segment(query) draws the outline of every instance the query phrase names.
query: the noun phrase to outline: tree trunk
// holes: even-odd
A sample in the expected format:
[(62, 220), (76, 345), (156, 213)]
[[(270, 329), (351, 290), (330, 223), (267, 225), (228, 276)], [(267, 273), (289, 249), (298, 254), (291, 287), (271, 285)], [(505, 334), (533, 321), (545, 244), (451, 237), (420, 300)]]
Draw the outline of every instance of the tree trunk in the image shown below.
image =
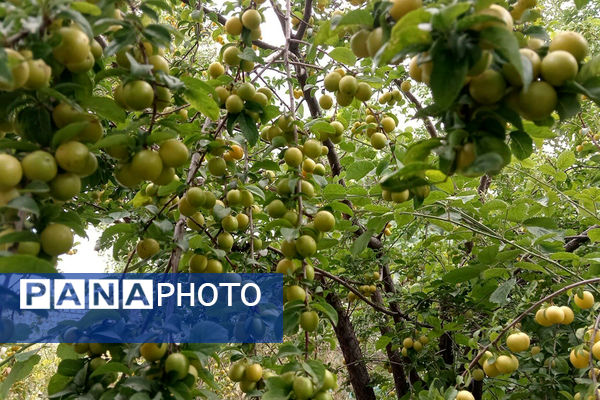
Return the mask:
[(338, 315), (338, 324), (334, 326), (334, 330), (343, 354), (350, 381), (352, 386), (357, 400), (376, 400), (374, 391), (370, 384), (370, 377), (364, 361), (361, 349), (349, 317), (339, 298), (335, 293), (331, 292), (327, 297), (327, 301), (336, 311)]

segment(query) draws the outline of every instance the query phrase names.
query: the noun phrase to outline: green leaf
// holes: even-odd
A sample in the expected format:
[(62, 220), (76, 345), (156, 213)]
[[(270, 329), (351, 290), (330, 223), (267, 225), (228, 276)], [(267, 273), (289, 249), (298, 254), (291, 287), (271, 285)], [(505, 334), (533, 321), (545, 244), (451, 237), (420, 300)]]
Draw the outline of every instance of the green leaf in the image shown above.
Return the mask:
[(375, 346), (376, 350), (381, 350), (385, 349), (388, 344), (392, 341), (392, 338), (390, 336), (382, 335), (384, 336), (380, 336), (378, 340), (375, 342)]
[(373, 24), (373, 14), (369, 10), (363, 9), (358, 10), (352, 10), (343, 15), (341, 18), (332, 23), (332, 28), (347, 25), (362, 25), (370, 28)]
[(0, 273), (56, 273), (56, 269), (50, 262), (34, 256), (28, 255), (13, 255), (5, 257), (0, 257)]
[(524, 73), (522, 59), (521, 57), (519, 43), (513, 32), (500, 27), (491, 27), (484, 29), (481, 33), (481, 39), (494, 48), (503, 56), (507, 59), (507, 61), (515, 67), (520, 77), (524, 78)]
[(20, 231), (16, 232), (13, 232), (1, 235), (0, 238), (0, 244), (10, 243), (31, 242), (38, 242), (39, 240), (38, 236), (34, 233), (30, 231)]
[(0, 399), (5, 399), (7, 396), (12, 385), (17, 382), (26, 378), (32, 371), (34, 366), (41, 360), (40, 356), (36, 354), (26, 360), (21, 362), (17, 362), (13, 365), (12, 365), (10, 373), (8, 375), (0, 385)]
[(203, 81), (189, 77), (183, 77), (182, 79), (186, 86), (186, 90), (184, 92), (184, 97), (191, 105), (193, 107), (212, 120), (215, 121), (219, 118), (220, 112), (219, 106), (217, 104), (214, 100), (211, 93), (215, 90)]
[(532, 154), (533, 150), (533, 142), (530, 136), (526, 132), (520, 131), (514, 131), (510, 133), (511, 140), (510, 145), (512, 152), (520, 161), (527, 158)]
[(351, 253), (356, 256), (366, 249), (370, 240), (372, 236), (372, 232), (368, 230), (364, 232), (354, 241), (354, 242), (351, 247)]
[(428, 184), (427, 180), (423, 178), (425, 171), (432, 168), (428, 163), (422, 162), (414, 162), (407, 165), (398, 171), (383, 178), (381, 182), (381, 187), (392, 192), (400, 192), (414, 187)]
[(441, 140), (437, 138), (422, 140), (410, 145), (406, 151), (402, 161), (405, 165), (417, 161), (425, 161), (427, 157), (431, 154), (431, 151), (441, 145)]
[(249, 147), (253, 147), (257, 143), (259, 136), (258, 129), (256, 123), (253, 118), (245, 113), (240, 113), (237, 119), (237, 123), (238, 122), (243, 135), (246, 139), (248, 143)]
[(448, 283), (455, 284), (467, 281), (478, 277), (481, 271), (481, 267), (465, 266), (467, 267), (458, 268), (447, 273), (442, 277), (442, 280)]
[(66, 359), (62, 360), (58, 366), (57, 372), (62, 375), (67, 376), (75, 376), (84, 366), (86, 362), (82, 359)]
[(97, 6), (94, 4), (88, 2), (82, 1), (75, 1), (70, 4), (70, 5), (73, 9), (80, 12), (81, 13), (90, 15), (95, 16), (99, 16), (102, 14), (102, 10)]
[(345, 47), (338, 47), (329, 52), (329, 56), (336, 61), (346, 65), (351, 66), (356, 63), (356, 57), (353, 52), (349, 49)]
[(152, 42), (159, 44), (165, 47), (170, 47), (171, 35), (169, 29), (165, 25), (157, 24), (148, 24), (144, 29), (142, 33), (147, 38)]
[(448, 48), (441, 46), (441, 41), (432, 49), (433, 67), (431, 78), (431, 89), (436, 107), (443, 111), (447, 110), (454, 102), (458, 96), (464, 85), (464, 81), (468, 71), (468, 60), (465, 58), (461, 58), (453, 51)]
[(322, 298), (319, 298), (317, 302), (313, 301), (311, 304), (311, 307), (318, 311), (322, 312), (335, 326), (338, 322), (338, 315), (336, 310), (328, 303)]
[(392, 30), (388, 41), (384, 50), (379, 52), (373, 61), (375, 65), (381, 65), (386, 64), (395, 57), (400, 57), (406, 54), (410, 49), (414, 49), (419, 46), (423, 47), (431, 43), (431, 33), (425, 28), (421, 28), (420, 24), (428, 23), (432, 15), (423, 8), (418, 9), (410, 12), (397, 21)]
[(126, 119), (126, 113), (113, 99), (106, 97), (93, 96), (91, 97), (86, 97), (80, 101), (81, 106), (92, 111), (103, 118), (115, 122), (124, 122)]
[(375, 164), (373, 162), (364, 160), (365, 161), (358, 161), (353, 163), (348, 166), (346, 174), (346, 178), (350, 180), (359, 180), (366, 176), (370, 172), (375, 168)]
[(61, 144), (68, 141), (78, 135), (89, 123), (88, 121), (82, 121), (78, 122), (71, 123), (56, 131), (52, 138), (51, 146), (54, 148), (58, 147)]
[(291, 386), (287, 385), (283, 378), (277, 376), (267, 378), (266, 383), (266, 390), (262, 397), (263, 400), (286, 400), (290, 398)]
[(124, 145), (131, 145), (134, 143), (134, 139), (130, 136), (126, 134), (115, 134), (104, 137), (92, 146), (92, 149), (105, 149), (113, 146)]
[(38, 205), (35, 200), (28, 196), (20, 196), (10, 201), (5, 207), (8, 208), (19, 210), (31, 213), (35, 215), (39, 215), (40, 211)]
[(291, 343), (283, 343), (279, 348), (278, 354), (277, 357), (286, 357), (298, 355), (302, 354), (302, 350), (301, 350), (296, 346)]
[(516, 279), (512, 278), (507, 281), (498, 286), (498, 287), (490, 296), (489, 300), (492, 302), (502, 306), (503, 305), (507, 304), (508, 300), (508, 296), (516, 284)]
[(93, 371), (90, 377), (101, 375), (113, 372), (120, 372), (124, 374), (130, 375), (132, 373), (131, 369), (124, 364), (115, 361), (111, 361), (99, 367)]
[(558, 157), (556, 161), (556, 167), (561, 170), (564, 170), (571, 166), (576, 162), (576, 158), (574, 152), (570, 150), (564, 150)]
[(600, 228), (595, 228), (597, 229), (592, 229), (588, 231), (588, 235), (589, 239), (593, 242), (600, 242)]

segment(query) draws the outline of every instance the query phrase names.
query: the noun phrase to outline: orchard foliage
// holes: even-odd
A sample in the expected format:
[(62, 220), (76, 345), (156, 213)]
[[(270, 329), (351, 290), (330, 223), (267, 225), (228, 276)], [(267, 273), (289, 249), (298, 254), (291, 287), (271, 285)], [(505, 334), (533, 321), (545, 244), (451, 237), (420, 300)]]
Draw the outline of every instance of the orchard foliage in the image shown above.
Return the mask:
[[(46, 390), (52, 399), (169, 399), (261, 397), (265, 399), (390, 399), (593, 398), (598, 382), (597, 287), (600, 255), (594, 246), (600, 239), (599, 143), (600, 61), (595, 40), (600, 32), (598, 4), (581, 0), (560, 8), (553, 1), (431, 0), (242, 2), (69, 0), (13, 0), (0, 3), (0, 272), (54, 272), (90, 224), (103, 230), (98, 249), (110, 249), (122, 272), (282, 273), (285, 281), (284, 344), (270, 346), (157, 343), (104, 345), (85, 342), (86, 332), (72, 328), (56, 352), (61, 361)], [(0, 365), (5, 368), (0, 397), (5, 398), (14, 382), (25, 379), (40, 359), (38, 346), (13, 346)], [(263, 332), (268, 315), (258, 308), (253, 319), (232, 322), (232, 328)], [(7, 342), (16, 326), (1, 320), (0, 342)]]

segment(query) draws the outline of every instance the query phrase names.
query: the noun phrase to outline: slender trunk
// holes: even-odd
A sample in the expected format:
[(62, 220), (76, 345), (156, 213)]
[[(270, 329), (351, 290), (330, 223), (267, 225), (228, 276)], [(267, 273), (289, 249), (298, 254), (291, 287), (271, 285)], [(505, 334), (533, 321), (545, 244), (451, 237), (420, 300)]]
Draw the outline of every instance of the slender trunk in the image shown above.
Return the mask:
[(336, 311), (338, 315), (338, 324), (334, 326), (334, 330), (343, 354), (350, 382), (352, 386), (357, 400), (375, 400), (376, 398), (374, 391), (370, 384), (370, 377), (364, 361), (361, 349), (349, 316), (339, 298), (335, 293), (331, 292), (327, 297), (327, 301)]

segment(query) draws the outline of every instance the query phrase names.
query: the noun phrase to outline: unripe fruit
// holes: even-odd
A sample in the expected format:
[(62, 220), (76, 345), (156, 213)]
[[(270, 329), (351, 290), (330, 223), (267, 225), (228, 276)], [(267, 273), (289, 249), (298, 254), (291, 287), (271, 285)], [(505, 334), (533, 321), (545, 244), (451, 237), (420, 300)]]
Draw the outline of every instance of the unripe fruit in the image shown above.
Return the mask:
[(530, 344), (530, 339), (528, 335), (522, 332), (512, 334), (507, 337), (506, 342), (507, 346), (511, 351), (516, 353), (524, 351), (528, 349)]
[(328, 232), (334, 229), (335, 225), (335, 217), (328, 211), (323, 210), (316, 213), (313, 222), (316, 229), (322, 232)]
[(573, 349), (570, 353), (569, 359), (572, 365), (576, 368), (581, 369), (589, 367), (589, 351), (582, 349)]
[(235, 114), (239, 113), (243, 110), (244, 106), (243, 100), (237, 95), (233, 94), (232, 93), (227, 99), (225, 103), (227, 111), (230, 113)]
[(229, 34), (235, 36), (240, 35), (242, 31), (243, 27), (242, 22), (239, 17), (233, 17), (229, 19), (228, 19), (225, 24), (225, 31)]
[(300, 320), (300, 324), (303, 330), (310, 332), (314, 332), (318, 328), (319, 318), (318, 314), (314, 311), (306, 311), (301, 314)]
[(244, 393), (249, 393), (255, 390), (258, 383), (244, 380), (239, 383), (239, 389)]
[(54, 57), (62, 64), (77, 63), (84, 61), (90, 51), (89, 40), (88, 36), (83, 32), (73, 27), (61, 27), (58, 31), (61, 41), (53, 50)]
[(281, 200), (276, 199), (269, 203), (265, 209), (271, 218), (280, 218), (284, 216), (287, 211), (287, 209), (284, 204)]
[(553, 39), (549, 47), (550, 52), (561, 50), (567, 51), (573, 55), (578, 62), (582, 62), (589, 52), (589, 45), (586, 39), (580, 33), (569, 31), (558, 33)]
[(567, 81), (575, 79), (578, 72), (578, 66), (577, 61), (571, 53), (561, 50), (556, 50), (558, 51), (551, 52), (546, 55), (542, 61), (541, 68), (541, 74), (544, 80), (554, 86), (562, 86)]
[(217, 157), (210, 159), (207, 164), (208, 169), (211, 174), (215, 176), (222, 176), (225, 174), (226, 170), (226, 163), (224, 159), (220, 157)]
[(44, 151), (39, 150), (28, 154), (21, 162), (23, 172), (27, 179), (32, 180), (39, 180), (45, 182), (52, 180), (57, 175), (57, 167), (55, 159), (51, 154)]
[(367, 49), (367, 39), (370, 33), (370, 31), (366, 29), (361, 29), (353, 35), (350, 41), (351, 50), (355, 55), (356, 57), (361, 58), (368, 57), (369, 53)]
[(409, 66), (409, 76), (413, 79), (418, 82), (422, 82), (422, 72), (421, 68), (418, 63), (418, 56), (414, 56), (411, 60)]
[[(297, 264), (292, 259), (288, 258), (282, 258), (278, 263), (276, 269), (276, 273), (281, 273), (287, 275), (291, 274), (295, 272), (297, 268)], [(283, 241), (281, 245), (282, 251), (286, 257), (293, 257), (296, 255), (295, 246), (295, 241)], [(293, 252), (290, 250), (293, 249)], [(286, 251), (284, 252), (284, 248)]]
[(256, 93), (256, 92), (255, 88), (253, 84), (249, 82), (245, 82), (241, 84), (240, 84), (237, 89), (237, 95), (243, 100), (252, 100), (252, 99)]
[(25, 85), (29, 78), (30, 72), (30, 67), (28, 61), (18, 52), (9, 48), (4, 48), (6, 55), (6, 66), (10, 68), (12, 79), (10, 82), (0, 82), (0, 90), (12, 91)]
[(564, 319), (564, 314), (562, 310), (558, 307), (556, 306), (549, 306), (545, 311), (545, 316), (548, 322), (552, 324), (561, 323)]
[(257, 10), (253, 9), (249, 9), (244, 12), (241, 19), (243, 26), (250, 30), (258, 29), (262, 21), (262, 18), (260, 14)]
[[(192, 229), (199, 232), (203, 230), (202, 227), (205, 223), (205, 221), (204, 217), (200, 211), (196, 212), (191, 216), (187, 219), (187, 225)], [(187, 198), (189, 204), (189, 197), (188, 199)]]
[(374, 57), (383, 44), (383, 28), (379, 27), (372, 30), (367, 38), (366, 46), (369, 56)]
[(167, 343), (163, 343), (159, 344), (155, 343), (145, 343), (140, 346), (140, 355), (145, 358), (147, 362), (152, 362), (160, 360), (166, 353), (168, 347)]
[(409, 92), (411, 89), (411, 85), (410, 81), (403, 81), (401, 84), (401, 90), (404, 92)]
[[(455, 400), (475, 400), (475, 399), (472, 393), (466, 390), (462, 390), (457, 393)], [(484, 373), (482, 372), (481, 372), (482, 374)]]
[[(217, 243), (219, 247), (220, 248), (228, 252), (232, 249), (234, 241), (232, 235), (228, 232), (221, 232), (217, 237)], [(232, 217), (235, 221), (236, 225), (237, 225), (237, 220), (236, 219)]]
[(312, 139), (306, 140), (303, 146), (303, 153), (308, 157), (313, 158), (311, 159), (316, 159), (320, 157), (322, 153), (322, 147), (321, 143), (316, 140)]
[(151, 107), (154, 101), (154, 92), (152, 86), (146, 81), (137, 80), (127, 83), (123, 88), (123, 99), (127, 106), (133, 110), (139, 111)]
[(296, 241), (296, 249), (299, 255), (303, 257), (309, 257), (315, 254), (317, 249), (316, 242), (311, 236), (307, 235), (301, 235)]
[(545, 314), (545, 309), (541, 308), (536, 313), (535, 317), (535, 321), (539, 324), (545, 327), (548, 327), (552, 325), (552, 323), (548, 321), (548, 320)]
[(238, 223), (237, 219), (233, 216), (232, 215), (228, 215), (221, 221), (221, 225), (224, 230), (228, 232), (233, 232), (237, 230), (238, 228)]
[(228, 377), (234, 382), (238, 382), (242, 381), (246, 367), (245, 363), (241, 361), (234, 363), (230, 368), (228, 373)]
[(391, 17), (396, 21), (400, 20), (403, 16), (412, 11), (422, 7), (422, 0), (395, 0), (391, 3), (393, 4), (389, 12)]
[(499, 101), (504, 95), (506, 84), (501, 74), (495, 70), (489, 69), (475, 77), (473, 77), (469, 85), (469, 92), (472, 98), (479, 103), (486, 105), (490, 105)]
[(236, 189), (231, 189), (233, 190), (228, 191), (226, 197), (227, 203), (230, 205), (238, 205), (241, 201), (241, 193), (240, 191)]
[(414, 343), (413, 339), (409, 337), (405, 337), (403, 341), (403, 347), (409, 349), (413, 347)]
[(7, 154), (0, 154), (0, 189), (7, 189), (11, 188), (15, 186), (21, 181), (23, 173), (22, 167), (17, 158)]
[(52, 197), (58, 200), (62, 201), (66, 201), (72, 198), (78, 194), (81, 190), (81, 181), (80, 177), (76, 174), (72, 173), (63, 173), (57, 175), (50, 183), (50, 193)]
[(180, 141), (176, 139), (169, 139), (164, 142), (160, 145), (159, 154), (162, 161), (163, 166), (168, 167), (172, 167), (176, 168), (183, 165), (188, 160), (189, 156), (189, 152), (187, 147)]
[(500, 371), (496, 368), (496, 363), (492, 364), (490, 364), (486, 359), (483, 363), (483, 369), (486, 375), (490, 377), (495, 377), (499, 375), (500, 375)]
[(223, 268), (222, 264), (219, 260), (211, 259), (209, 259), (207, 265), (206, 270), (203, 272), (208, 273), (221, 273), (223, 272)]
[(423, 345), (419, 340), (415, 340), (413, 344), (413, 349), (418, 352), (422, 350), (423, 346)]
[(484, 378), (484, 371), (481, 369), (478, 368), (473, 371), (472, 376), (475, 381), (482, 381)]
[(222, 64), (218, 62), (215, 62), (211, 63), (208, 69), (209, 74), (213, 79), (218, 77), (224, 74), (225, 70)]
[(563, 311), (564, 315), (564, 318), (561, 324), (566, 325), (568, 325), (572, 323), (574, 319), (574, 314), (571, 308), (567, 306), (562, 306), (559, 308)]
[(163, 169), (163, 163), (159, 153), (153, 150), (145, 149), (135, 154), (131, 162), (131, 170), (139, 179), (153, 181), (159, 177)]
[(523, 90), (519, 95), (518, 102), (519, 111), (523, 117), (529, 120), (536, 121), (542, 120), (549, 117), (558, 104), (558, 99), (556, 91), (548, 82), (539, 81), (537, 82), (532, 82), (527, 90)]
[(29, 74), (27, 80), (24, 84), (24, 87), (28, 89), (35, 90), (48, 86), (51, 77), (52, 71), (51, 67), (46, 64), (41, 58), (36, 60), (31, 60), (27, 61), (29, 69)]
[(159, 243), (154, 239), (150, 238), (146, 238), (138, 242), (136, 247), (136, 251), (139, 257), (143, 259), (147, 259), (158, 253), (160, 249)]
[[(540, 74), (541, 70), (541, 60), (538, 54), (534, 51), (530, 49), (525, 48), (519, 50), (522, 57), (521, 58), (525, 57), (529, 62), (531, 66), (532, 73), (532, 77), (534, 81), (537, 79)], [(512, 64), (506, 63), (503, 67), (503, 72), (504, 76), (507, 80), (512, 86), (519, 87), (523, 86), (523, 82), (516, 69)]]
[(73, 234), (72, 229), (62, 224), (51, 223), (43, 230), (40, 237), (41, 247), (45, 253), (51, 256), (57, 256), (68, 252), (71, 248), (73, 244)]
[(189, 369), (189, 361), (185, 355), (181, 353), (171, 353), (167, 358), (165, 362), (165, 370), (168, 374), (172, 374), (175, 378), (179, 380), (184, 378), (187, 376)]
[[(339, 106), (344, 107), (349, 106), (352, 102), (354, 100), (354, 96), (349, 94), (344, 93), (340, 91), (336, 92), (336, 100)], [(331, 138), (332, 141), (334, 141), (334, 138)]]
[(241, 61), (240, 56), (239, 58), (240, 52), (240, 51), (237, 47), (233, 46), (232, 47), (228, 47), (223, 53), (223, 58), (224, 62), (230, 66), (239, 66)]
[(583, 309), (587, 309), (591, 308), (594, 304), (594, 297), (592, 293), (588, 291), (583, 291), (582, 293), (582, 297), (581, 297), (577, 294), (575, 294), (573, 299), (575, 303), (579, 308)]
[(534, 356), (540, 353), (541, 349), (539, 346), (533, 346), (531, 349), (531, 355)]
[(372, 89), (370, 85), (365, 82), (361, 82), (357, 84), (357, 89), (354, 95), (358, 100), (363, 101), (369, 101), (372, 95)]
[(295, 147), (291, 147), (286, 150), (284, 155), (284, 159), (287, 165), (293, 168), (297, 167), (301, 164), (302, 160), (302, 151), (299, 149)]
[(89, 151), (85, 145), (79, 142), (74, 141), (70, 141), (60, 145), (55, 152), (56, 161), (60, 167), (66, 171), (77, 173), (84, 170), (88, 161)]
[(236, 218), (238, 225), (238, 230), (243, 232), (244, 231), (248, 228), (249, 224), (249, 217), (245, 214), (241, 213), (237, 215)]
[(384, 131), (384, 132), (388, 133), (392, 132), (395, 128), (396, 127), (396, 123), (394, 119), (390, 117), (383, 117), (381, 121), (381, 125)]
[(333, 100), (331, 96), (328, 95), (324, 95), (319, 98), (319, 104), (321, 108), (325, 110), (329, 110), (333, 105)]
[(184, 196), (179, 200), (178, 205), (178, 209), (181, 215), (188, 217), (193, 216), (196, 212), (196, 208), (192, 206), (190, 204), (185, 196)]
[(140, 183), (141, 179), (133, 171), (130, 164), (123, 164), (115, 173), (115, 177), (118, 183), (125, 187), (134, 187)]
[(379, 132), (375, 132), (371, 137), (370, 140), (372, 146), (376, 149), (382, 149), (386, 146), (387, 142), (387, 138), (384, 134)]
[(325, 76), (324, 81), (324, 86), (327, 91), (334, 92), (338, 90), (339, 88), (339, 83), (341, 79), (342, 78), (340, 74), (336, 72), (330, 72)]
[(168, 74), (169, 72), (169, 64), (168, 62), (163, 56), (159, 55), (152, 55), (148, 57), (148, 63), (153, 66), (153, 72), (156, 73), (159, 71), (162, 71)]
[(508, 10), (501, 6), (496, 4), (492, 4), (491, 6), (478, 12), (477, 11), (477, 15), (489, 15), (495, 17), (501, 21), (488, 21), (476, 24), (471, 27), (471, 29), (480, 31), (486, 28), (491, 27), (500, 27), (512, 32), (513, 28), (513, 20)]
[(355, 77), (348, 75), (340, 79), (339, 84), (339, 91), (344, 94), (351, 96), (354, 96), (358, 88), (358, 83)]
[(289, 286), (285, 292), (288, 300), (289, 301), (299, 300), (304, 301), (306, 298), (306, 293), (303, 288), (297, 285), (292, 285), (294, 286)]
[(314, 388), (312, 382), (309, 378), (301, 376), (294, 377), (293, 385), (293, 389), (295, 396), (296, 400), (306, 400), (313, 396), (314, 392)]
[(256, 363), (251, 365), (250, 365), (245, 368), (244, 376), (244, 380), (252, 382), (257, 382), (262, 378), (263, 374), (263, 370), (261, 365)]

